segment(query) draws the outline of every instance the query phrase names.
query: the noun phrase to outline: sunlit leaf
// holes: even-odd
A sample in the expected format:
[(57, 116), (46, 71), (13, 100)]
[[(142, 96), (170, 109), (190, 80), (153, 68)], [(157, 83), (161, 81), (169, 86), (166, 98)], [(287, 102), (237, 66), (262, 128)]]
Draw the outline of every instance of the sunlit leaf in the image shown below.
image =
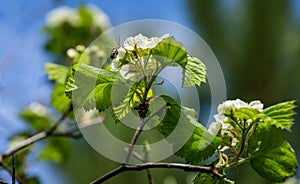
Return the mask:
[(174, 154), (185, 159), (189, 163), (196, 163), (201, 161), (210, 157), (215, 153), (217, 146), (221, 143), (221, 139), (212, 135), (206, 131), (205, 127), (199, 123), (195, 117), (197, 113), (192, 109), (180, 106), (176, 101), (171, 98), (167, 96), (161, 96), (165, 101), (168, 105), (168, 107), (162, 121), (155, 128), (166, 137), (170, 135), (175, 128), (179, 130), (176, 135), (176, 139), (181, 139), (181, 137), (185, 137), (190, 136), (185, 144), (180, 148), (180, 146), (182, 145), (178, 145), (175, 139), (172, 143), (175, 150), (181, 148)]
[(117, 77), (116, 75), (112, 73), (105, 70), (96, 68), (91, 66), (81, 64), (76, 66), (72, 69), (72, 73), (68, 76), (67, 83), (65, 89), (67, 96), (72, 98), (73, 103), (78, 107), (82, 107), (86, 110), (90, 110), (96, 108), (100, 111), (103, 111), (111, 105), (111, 91), (113, 83), (116, 81)]
[(66, 96), (65, 91), (65, 86), (61, 84), (57, 83), (54, 88), (51, 95), (51, 104), (56, 110), (60, 112), (65, 113), (71, 108), (71, 100)]
[(201, 83), (206, 82), (206, 66), (197, 58), (188, 56), (187, 59), (187, 63), (183, 70), (183, 87), (192, 87), (196, 85), (200, 86)]
[(295, 114), (294, 110), (296, 106), (295, 105), (295, 101), (287, 101), (289, 102), (285, 102), (277, 104), (265, 109), (263, 112), (269, 117), (270, 117), (269, 121), (277, 127), (283, 129), (289, 130), (290, 131), (293, 124), (293, 120), (295, 120), (291, 117)]
[(155, 57), (158, 56), (158, 60), (165, 66), (172, 66), (178, 64), (182, 67), (184, 68), (186, 66), (187, 60), (187, 54), (184, 46), (179, 42), (178, 42), (173, 38), (165, 38), (160, 42), (151, 50), (151, 54)]
[(297, 161), (294, 150), (291, 147), (285, 140), (283, 134), (281, 130), (275, 126), (269, 123), (265, 122), (266, 123), (259, 123), (254, 133), (251, 137), (249, 141), (248, 155), (249, 155), (251, 159), (250, 162), (252, 167), (262, 176), (273, 181), (282, 181), (289, 177), (295, 175), (297, 166), (298, 166)]
[(69, 70), (69, 68), (65, 66), (57, 64), (51, 63), (46, 63), (45, 68), (46, 73), (48, 73), (48, 79), (56, 82), (61, 84), (65, 84), (66, 78), (68, 74)]

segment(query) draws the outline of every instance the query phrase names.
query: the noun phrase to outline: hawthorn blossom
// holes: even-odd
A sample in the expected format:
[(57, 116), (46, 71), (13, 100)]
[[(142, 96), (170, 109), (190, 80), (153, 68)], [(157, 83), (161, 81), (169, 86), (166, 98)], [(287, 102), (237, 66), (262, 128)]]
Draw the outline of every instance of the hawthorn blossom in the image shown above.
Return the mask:
[(169, 34), (165, 34), (161, 37), (153, 37), (149, 38), (145, 36), (143, 36), (140, 32), (139, 34), (133, 37), (131, 37), (127, 38), (124, 42), (124, 48), (128, 50), (133, 50), (136, 48), (134, 47), (144, 49), (153, 48), (160, 42), (164, 39), (167, 38), (171, 37), (170, 36)]
[(144, 76), (145, 75), (151, 75), (153, 71), (155, 71), (161, 64), (155, 59), (151, 56), (145, 56), (136, 58), (130, 57), (129, 56), (130, 61), (125, 61), (128, 63), (122, 63), (122, 61), (127, 53), (131, 53), (131, 57), (132, 55), (132, 51), (133, 51), (137, 48), (145, 50), (145, 49), (149, 49), (153, 48), (160, 42), (164, 39), (170, 37), (170, 35), (166, 34), (161, 37), (153, 37), (149, 38), (139, 33), (139, 34), (133, 37), (131, 37), (127, 38), (124, 42), (124, 46), (117, 49), (116, 53), (117, 53), (115, 58), (113, 58), (112, 62), (110, 67), (112, 71), (119, 71), (121, 75), (124, 79), (130, 79), (128, 78), (134, 77), (139, 78)]
[[(79, 11), (70, 7), (66, 6), (62, 6), (52, 10), (47, 14), (46, 18), (46, 22), (48, 26), (53, 27), (57, 27), (63, 24), (64, 23), (68, 23), (73, 26), (75, 27), (80, 26), (82, 20), (79, 14)], [(86, 6), (86, 8), (90, 13), (92, 17), (92, 29), (95, 28), (105, 28), (110, 27), (110, 24), (108, 16), (100, 9), (97, 7), (93, 5), (90, 4)]]
[(79, 25), (80, 21), (80, 18), (75, 9), (71, 8), (67, 6), (62, 6), (52, 10), (47, 14), (46, 19), (47, 25), (52, 27), (56, 27), (61, 25), (62, 24), (67, 22), (68, 23), (73, 26), (75, 26)]
[[(208, 131), (209, 132), (215, 135), (219, 132), (222, 137), (230, 137), (231, 139), (230, 144), (234, 147), (236, 146), (238, 142), (239, 142), (237, 138), (233, 133), (234, 131), (235, 133), (234, 127), (230, 124), (229, 119), (227, 116), (236, 110), (243, 108), (247, 108), (256, 109), (261, 112), (262, 110), (263, 112), (263, 104), (258, 100), (253, 101), (249, 103), (247, 103), (239, 99), (235, 99), (237, 100), (228, 100), (219, 105), (217, 109), (218, 110), (218, 114), (214, 115), (216, 122), (214, 122), (209, 126)], [(222, 150), (229, 148), (225, 146)]]

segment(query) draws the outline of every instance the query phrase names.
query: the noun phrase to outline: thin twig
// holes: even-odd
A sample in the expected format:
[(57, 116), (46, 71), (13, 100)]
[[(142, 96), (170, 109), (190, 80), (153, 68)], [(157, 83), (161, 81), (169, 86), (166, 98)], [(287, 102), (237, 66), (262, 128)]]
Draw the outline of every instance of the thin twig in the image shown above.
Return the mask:
[(70, 108), (70, 110), (63, 114), (49, 130), (45, 131), (43, 131), (32, 136), (26, 139), (18, 144), (14, 147), (10, 149), (4, 154), (2, 155), (2, 159), (0, 159), (1, 160), (5, 159), (8, 156), (12, 155), (12, 154), (17, 152), (27, 147), (32, 144), (41, 140), (53, 134), (54, 132), (61, 123), (62, 123), (72, 110), (72, 108)]
[(173, 168), (176, 169), (180, 169), (189, 172), (200, 172), (211, 173), (215, 175), (215, 176), (219, 178), (223, 178), (224, 176), (217, 172), (213, 166), (200, 166), (187, 164), (177, 163), (143, 163), (145, 164), (131, 165), (123, 165), (111, 171), (97, 179), (90, 183), (93, 184), (100, 184), (117, 175), (126, 171), (139, 171), (151, 168), (165, 168), (169, 169)]
[(72, 106), (67, 110), (69, 111), (67, 111), (61, 116), (59, 120), (57, 120), (57, 121), (47, 132), (47, 133), (52, 134), (59, 126), (65, 119), (72, 111), (73, 110), (73, 106)]
[(14, 153), (12, 153), (11, 157), (12, 155), (12, 184), (15, 184), (16, 180), (16, 176), (15, 171), (16, 170), (15, 163)]
[[(138, 160), (143, 163), (145, 163), (145, 159), (138, 153), (134, 151), (132, 151), (132, 156)], [(128, 148), (123, 149), (126, 151), (124, 152), (128, 152)]]
[(146, 170), (149, 183), (150, 184), (155, 184), (151, 171), (148, 167)]
[[(12, 171), (9, 167), (10, 166), (8, 166), (4, 163), (1, 161), (0, 164), (1, 167), (5, 170), (12, 176), (12, 174), (13, 176)], [(15, 179), (19, 182), (17, 183), (22, 184), (21, 179), (16, 176), (15, 175)], [(0, 184), (2, 184), (1, 181)]]
[(143, 118), (141, 118), (140, 121), (140, 123), (137, 129), (136, 130), (136, 131), (128, 147), (128, 151), (125, 158), (124, 163), (124, 164), (128, 164), (131, 156), (132, 154), (133, 148), (141, 132), (142, 132), (145, 125), (147, 121)]
[[(150, 168), (147, 168), (146, 170), (149, 183), (150, 184), (154, 184), (154, 182), (155, 184), (154, 179), (151, 172)], [(149, 162), (149, 157), (148, 152), (145, 147), (145, 158), (146, 162), (144, 163)]]

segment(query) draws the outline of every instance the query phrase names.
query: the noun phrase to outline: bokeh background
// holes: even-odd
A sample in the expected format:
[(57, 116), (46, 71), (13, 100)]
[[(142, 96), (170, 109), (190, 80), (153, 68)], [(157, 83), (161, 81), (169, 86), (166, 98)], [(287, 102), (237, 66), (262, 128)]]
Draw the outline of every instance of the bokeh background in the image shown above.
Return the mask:
[[(26, 129), (28, 125), (19, 118), (19, 112), (35, 100), (45, 105), (49, 104), (50, 95), (53, 87), (47, 80), (47, 76), (44, 71), (44, 63), (57, 61), (58, 57), (45, 49), (45, 43), (49, 38), (43, 29), (48, 11), (61, 6), (69, 6), (74, 8), (86, 4), (93, 4), (106, 13), (112, 26), (134, 20), (150, 18), (167, 20), (175, 22), (187, 27), (198, 33), (208, 44), (217, 56), (224, 73), (227, 85), (228, 99), (240, 98), (246, 101), (259, 99), (267, 106), (283, 101), (295, 99), (300, 99), (300, 1), (296, 0), (261, 1), (257, 0), (204, 0), (200, 1), (192, 0), (136, 1), (132, 0), (122, 1), (99, 0), (95, 1), (81, 0), (13, 0), (1, 2), (0, 13), (0, 150), (2, 154), (8, 147), (8, 138), (15, 133)], [(48, 161), (37, 161), (35, 153), (31, 153), (27, 160), (29, 174), (38, 177), (42, 183), (48, 184), (53, 183), (59, 184), (70, 183), (80, 184), (89, 182), (98, 176), (118, 166), (118, 164), (103, 157), (96, 152), (83, 140), (68, 140), (71, 147), (67, 159), (62, 163), (55, 163)], [(156, 169), (152, 171), (158, 184), (190, 183), (195, 174), (187, 174), (181, 171), (172, 171)], [(235, 170), (230, 171), (230, 178), (235, 179), (237, 183), (248, 184), (256, 183), (261, 184), (268, 183), (245, 164)], [(146, 183), (146, 173), (142, 173), (124, 173), (106, 183)], [(296, 122), (291, 133), (287, 131), (286, 136), (296, 151), (300, 153), (300, 124), (299, 107), (295, 116)], [(9, 180), (9, 175), (0, 170), (0, 178)], [(209, 94), (203, 94), (203, 103), (209, 100)], [(177, 160), (172, 156), (168, 161)]]

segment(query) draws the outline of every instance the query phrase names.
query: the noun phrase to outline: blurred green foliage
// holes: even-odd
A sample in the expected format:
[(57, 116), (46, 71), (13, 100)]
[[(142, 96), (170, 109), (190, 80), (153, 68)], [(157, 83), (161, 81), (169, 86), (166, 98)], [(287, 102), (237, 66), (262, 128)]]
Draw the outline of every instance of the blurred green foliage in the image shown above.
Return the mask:
[[(230, 1), (214, 0), (188, 0), (187, 3), (190, 10), (191, 18), (195, 26), (196, 30), (212, 49), (217, 56), (224, 72), (226, 81), (229, 99), (236, 98), (241, 98), (247, 100), (260, 99), (265, 102), (266, 106), (285, 100), (296, 99), (300, 99), (300, 89), (299, 85), (300, 77), (299, 73), (300, 65), (300, 23), (296, 16), (293, 7), (294, 0), (281, 0), (277, 1), (267, 0), (263, 1), (257, 0)], [(249, 164), (238, 167), (237, 171), (232, 170), (232, 178), (239, 183), (248, 184), (257, 183), (269, 183), (253, 172), (249, 170)], [(300, 138), (295, 133), (287, 135), (297, 153)], [(299, 114), (296, 118), (296, 124), (292, 131), (295, 132), (300, 131), (299, 120)]]
[(54, 56), (54, 61), (58, 63), (66, 65), (70, 65), (68, 58), (66, 56), (66, 52), (68, 49), (76, 47), (78, 45), (84, 45), (86, 46), (97, 37), (103, 33), (109, 26), (109, 21), (105, 14), (99, 9), (94, 6), (90, 5), (88, 6), (81, 6), (76, 10), (64, 6), (54, 10), (48, 14), (46, 26), (44, 28), (44, 32), (48, 35), (48, 39), (45, 45), (45, 49)]

